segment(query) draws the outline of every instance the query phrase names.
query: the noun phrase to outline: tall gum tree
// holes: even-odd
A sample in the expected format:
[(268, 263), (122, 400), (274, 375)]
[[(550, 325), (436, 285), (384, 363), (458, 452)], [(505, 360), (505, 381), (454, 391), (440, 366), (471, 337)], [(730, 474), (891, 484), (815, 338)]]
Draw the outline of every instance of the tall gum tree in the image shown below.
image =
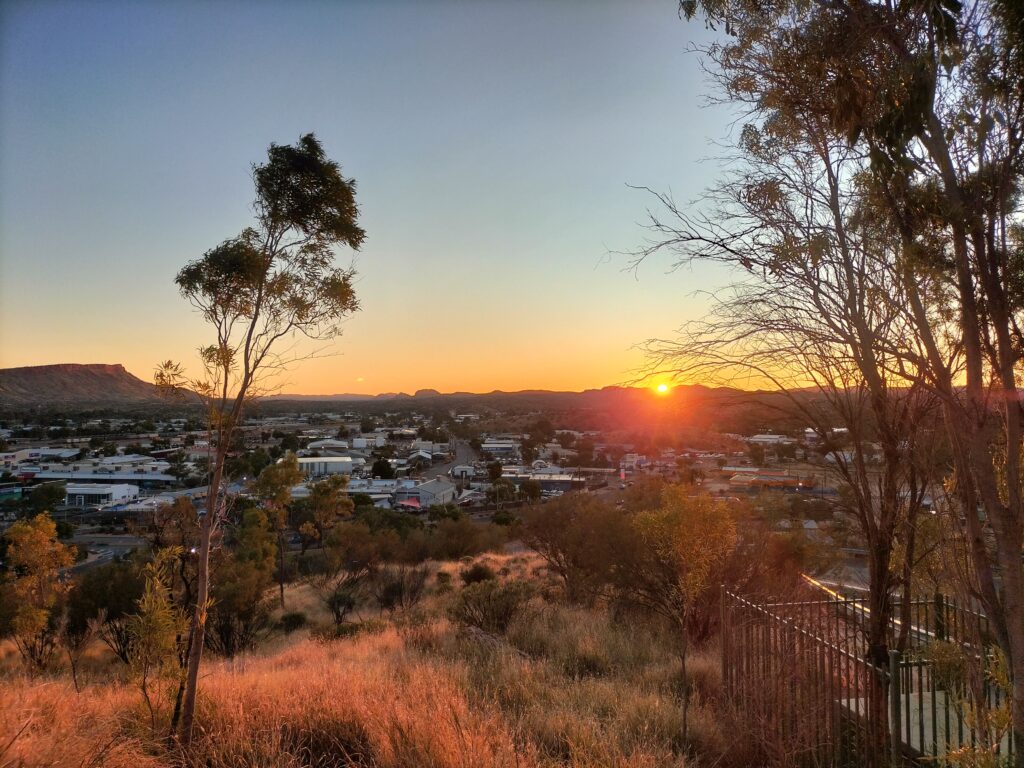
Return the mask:
[(187, 386), (199, 394), (207, 406), (212, 449), (206, 509), (200, 524), (195, 603), (192, 617), (180, 731), (183, 746), (191, 742), (210, 591), (210, 557), (212, 542), (228, 513), (225, 462), (249, 401), (264, 391), (270, 377), (301, 359), (293, 342), (304, 338), (325, 341), (341, 335), (340, 322), (359, 308), (353, 285), (354, 269), (335, 266), (335, 250), (342, 245), (358, 251), (366, 236), (359, 224), (354, 181), (343, 176), (339, 165), (327, 158), (317, 137), (308, 133), (294, 145), (270, 145), (267, 162), (253, 166), (255, 224), (182, 268), (175, 279), (181, 294), (199, 310), (213, 332), (213, 341), (199, 350), (204, 375), (189, 381), (181, 364), (168, 361), (157, 368), (156, 384), (174, 391)]
[[(727, 79), (727, 97), (761, 120), (777, 114), (822, 120), (870, 160), (868, 172), (880, 214), (898, 234), (889, 267), (901, 279), (899, 308), (910, 336), (898, 350), (906, 366), (897, 373), (931, 390), (938, 398), (952, 451), (953, 489), (970, 543), (974, 585), (1011, 669), (1014, 742), (1024, 745), (1024, 436), (1020, 368), (1024, 356), (1021, 221), (1021, 184), (1024, 173), (1024, 7), (1016, 0), (789, 0), (773, 4), (743, 0), (686, 0), (679, 8), (688, 17), (699, 11), (723, 23), (729, 36), (711, 49), (713, 65)], [(929, 278), (937, 278), (938, 290), (929, 294), (920, 287)], [(1024, 749), (1017, 749), (1016, 766), (1024, 766)]]
[(848, 490), (837, 505), (856, 522), (868, 551), (870, 616), (867, 639), (869, 657), (878, 666), (887, 664), (894, 593), (909, 597), (918, 516), (934, 476), (933, 435), (936, 400), (923, 386), (909, 386), (891, 371), (900, 361), (891, 348), (904, 331), (901, 315), (886, 297), (892, 286), (885, 265), (888, 254), (877, 233), (857, 216), (858, 176), (864, 172), (865, 158), (813, 116), (798, 121), (778, 113), (744, 127), (728, 178), (709, 193), (702, 208), (683, 210), (668, 195), (658, 195), (659, 205), (651, 220), (651, 241), (637, 256), (641, 260), (664, 250), (672, 253), (677, 265), (709, 260), (734, 268), (737, 280), (715, 296), (709, 316), (682, 327), (679, 338), (647, 344), (656, 373), (733, 384), (744, 378), (780, 391), (779, 409), (810, 424), (824, 446), (834, 445), (832, 429), (845, 428), (846, 444), (829, 452), (829, 470)]

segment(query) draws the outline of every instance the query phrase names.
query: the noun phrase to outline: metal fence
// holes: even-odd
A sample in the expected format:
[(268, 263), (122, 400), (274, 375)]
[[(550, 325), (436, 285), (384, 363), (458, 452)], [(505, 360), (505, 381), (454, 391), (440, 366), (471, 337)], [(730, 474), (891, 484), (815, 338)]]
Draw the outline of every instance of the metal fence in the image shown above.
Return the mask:
[(955, 604), (941, 595), (903, 605), (896, 601), (886, 629), (889, 656), (886, 665), (869, 662), (868, 629), (871, 612), (866, 599), (824, 590), (824, 598), (789, 602), (757, 602), (722, 589), (722, 667), (726, 691), (764, 750), (779, 763), (814, 766), (891, 766), (925, 761), (933, 764), (957, 748), (985, 749), (1007, 760), (1014, 746), (998, 714), (1006, 705), (1006, 694), (992, 670), (998, 663), (987, 619), (980, 610)]

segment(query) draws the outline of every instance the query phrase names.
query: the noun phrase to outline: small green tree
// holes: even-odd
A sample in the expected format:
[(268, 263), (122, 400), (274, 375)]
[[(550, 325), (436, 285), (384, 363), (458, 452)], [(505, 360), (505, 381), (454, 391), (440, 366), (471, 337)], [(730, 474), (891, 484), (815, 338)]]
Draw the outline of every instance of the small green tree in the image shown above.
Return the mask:
[(539, 482), (531, 479), (523, 480), (519, 485), (519, 491), (523, 498), (529, 501), (538, 501), (542, 496), (542, 488)]
[(354, 287), (354, 270), (335, 267), (335, 248), (344, 245), (358, 250), (366, 235), (359, 226), (354, 181), (343, 176), (339, 165), (328, 158), (314, 134), (306, 134), (293, 146), (270, 145), (267, 162), (253, 167), (252, 174), (256, 190), (254, 225), (181, 268), (175, 281), (183, 297), (199, 310), (214, 336), (199, 352), (204, 374), (189, 381), (181, 365), (169, 360), (158, 367), (155, 381), (165, 389), (181, 392), (186, 386), (199, 395), (206, 406), (213, 457), (210, 466), (206, 514), (201, 521), (197, 563), (196, 606), (191, 620), (185, 693), (182, 702), (181, 735), (185, 746), (191, 741), (210, 590), (210, 554), (214, 535), (227, 517), (226, 462), (248, 403), (260, 390), (267, 374), (282, 370), (298, 359), (281, 349), (297, 337), (326, 341), (341, 335), (340, 322), (359, 308)]
[(617, 556), (615, 551), (629, 535), (629, 523), (626, 516), (595, 495), (587, 494), (566, 494), (543, 505), (528, 507), (523, 513), (518, 533), (525, 544), (540, 554), (552, 572), (562, 580), (566, 596), (572, 602), (591, 603), (601, 596), (611, 582)]
[(46, 514), (42, 513), (30, 519), (16, 522), (9, 528), (4, 536), (6, 543), (7, 572), (0, 586), (7, 594), (5, 602), (12, 606), (7, 628), (24, 660), (33, 671), (40, 672), (47, 666), (56, 651), (60, 633), (58, 618), (54, 608), (71, 587), (62, 578), (62, 571), (74, 563), (74, 549), (58, 541), (55, 522)]
[(615, 573), (619, 589), (638, 603), (671, 622), (679, 633), (680, 641), (678, 648), (682, 674), (682, 738), (687, 740), (690, 697), (687, 663), (689, 646), (688, 613), (699, 598), (716, 585), (714, 577), (736, 547), (737, 535), (734, 519), (725, 503), (706, 496), (689, 496), (690, 489), (680, 486), (668, 486), (662, 492), (662, 507), (636, 513), (632, 518), (633, 537), (629, 547), (621, 541), (621, 555)]
[(179, 655), (182, 649), (180, 645), (185, 635), (188, 621), (186, 613), (172, 602), (170, 582), (172, 568), (180, 553), (174, 548), (158, 551), (154, 560), (146, 566), (144, 591), (138, 603), (138, 612), (129, 618), (128, 626), (131, 639), (130, 666), (149, 712), (153, 733), (157, 730), (153, 686), (170, 676), (180, 674)]
[(506, 478), (500, 478), (493, 482), (487, 492), (488, 500), (495, 504), (500, 508), (502, 504), (515, 498), (517, 491), (516, 487), (512, 481)]
[(395, 475), (394, 469), (390, 463), (386, 458), (380, 457), (375, 460), (371, 468), (371, 476), (382, 479), (393, 479)]
[(66, 484), (62, 482), (47, 482), (36, 487), (29, 496), (28, 501), (29, 511), (34, 514), (47, 513), (59, 505), (63, 504), (66, 496)]
[(279, 595), (281, 608), (285, 607), (285, 593), (284, 589), (286, 576), (285, 555), (287, 549), (286, 534), (288, 523), (288, 509), (291, 502), (291, 489), (302, 481), (303, 476), (294, 453), (289, 453), (277, 463), (269, 465), (262, 470), (254, 485), (254, 491), (261, 500), (268, 511), (271, 524), (277, 536), (277, 549), (279, 557), (278, 573), (279, 577)]
[(315, 537), (322, 544), (327, 534), (340, 520), (351, 517), (354, 507), (353, 503), (344, 492), (349, 480), (345, 475), (333, 475), (313, 485), (309, 498), (309, 507), (311, 514), (311, 518), (308, 522), (315, 533)]
[(241, 522), (231, 530), (230, 550), (218, 567), (219, 578), (212, 588), (213, 599), (208, 627), (208, 641), (215, 650), (225, 656), (231, 657), (248, 648), (252, 648), (270, 625), (266, 594), (273, 581), (274, 565), (277, 554), (275, 536), (265, 513), (258, 508), (250, 508), (243, 511)]

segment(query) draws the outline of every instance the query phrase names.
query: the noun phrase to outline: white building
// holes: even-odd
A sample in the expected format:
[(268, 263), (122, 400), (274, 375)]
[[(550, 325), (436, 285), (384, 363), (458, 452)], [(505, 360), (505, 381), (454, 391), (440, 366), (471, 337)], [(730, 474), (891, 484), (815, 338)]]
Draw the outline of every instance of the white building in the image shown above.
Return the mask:
[(356, 449), (363, 449), (386, 446), (387, 438), (385, 434), (371, 434), (358, 437), (352, 438), (352, 447)]
[(299, 457), (297, 460), (299, 468), (306, 477), (318, 477), (336, 474), (342, 474), (351, 475), (354, 464), (352, 457)]
[(424, 510), (431, 506), (448, 504), (454, 502), (456, 498), (456, 485), (441, 477), (411, 486), (400, 487), (395, 491), (394, 498), (395, 505)]
[(519, 446), (517, 442), (512, 440), (486, 439), (481, 446), (481, 452), (489, 454), (497, 458), (515, 458), (519, 456)]
[(311, 442), (306, 446), (306, 450), (311, 451), (346, 451), (350, 448), (347, 441), (330, 438), (327, 439), (315, 440)]
[(102, 506), (115, 503), (124, 503), (138, 499), (139, 487), (135, 485), (123, 484), (70, 484), (66, 485), (66, 493), (65, 504), (69, 506), (81, 507), (92, 506)]
[(452, 478), (461, 479), (470, 479), (475, 476), (476, 470), (474, 466), (470, 465), (458, 465), (453, 467), (450, 473)]
[(773, 446), (795, 443), (793, 439), (785, 435), (771, 434), (761, 434), (746, 438), (747, 442), (752, 445)]

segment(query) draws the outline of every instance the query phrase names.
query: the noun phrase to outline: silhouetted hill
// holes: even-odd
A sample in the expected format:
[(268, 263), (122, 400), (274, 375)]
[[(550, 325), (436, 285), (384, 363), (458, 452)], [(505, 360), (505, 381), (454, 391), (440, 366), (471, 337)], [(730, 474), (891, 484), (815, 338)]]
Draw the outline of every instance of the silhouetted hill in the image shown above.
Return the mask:
[[(803, 419), (792, 415), (792, 409), (778, 393), (696, 385), (675, 386), (667, 395), (660, 395), (648, 388), (612, 386), (580, 392), (539, 390), (509, 392), (498, 390), (485, 393), (460, 392), (441, 394), (431, 390), (422, 390), (413, 395), (402, 393), (386, 393), (375, 396), (358, 395), (306, 396), (279, 395), (263, 400), (258, 407), (266, 415), (299, 410), (314, 412), (335, 410), (339, 405), (371, 416), (393, 411), (429, 411), (443, 417), (451, 412), (476, 413), (484, 417), (522, 417), (545, 415), (559, 423), (572, 424), (581, 429), (624, 430), (641, 428), (649, 431), (664, 432), (687, 428), (749, 433), (769, 429), (796, 429), (806, 426)], [(807, 405), (818, 399), (813, 391), (794, 394)]]
[[(766, 429), (799, 428), (806, 426), (777, 393), (683, 385), (662, 396), (647, 388), (612, 386), (580, 392), (539, 390), (443, 393), (428, 388), (413, 393), (311, 395), (276, 395), (254, 404), (254, 411), (268, 415), (298, 411), (325, 412), (336, 410), (339, 405), (371, 416), (394, 411), (425, 411), (443, 418), (452, 412), (479, 414), (495, 427), (495, 419), (512, 419), (508, 426), (525, 419), (544, 416), (579, 429), (618, 430), (642, 429), (653, 433), (692, 429), (749, 433)], [(62, 364), (18, 368), (0, 369), (0, 411), (11, 413), (40, 410), (61, 411), (151, 412), (191, 405), (197, 401), (170, 401), (162, 396), (154, 385), (137, 378), (120, 365), (87, 364)], [(808, 406), (818, 399), (812, 391), (796, 395)]]
[(67, 406), (123, 406), (165, 402), (154, 384), (143, 381), (130, 373), (121, 364), (57, 364), (49, 365), (0, 369), (0, 406), (6, 409)]

